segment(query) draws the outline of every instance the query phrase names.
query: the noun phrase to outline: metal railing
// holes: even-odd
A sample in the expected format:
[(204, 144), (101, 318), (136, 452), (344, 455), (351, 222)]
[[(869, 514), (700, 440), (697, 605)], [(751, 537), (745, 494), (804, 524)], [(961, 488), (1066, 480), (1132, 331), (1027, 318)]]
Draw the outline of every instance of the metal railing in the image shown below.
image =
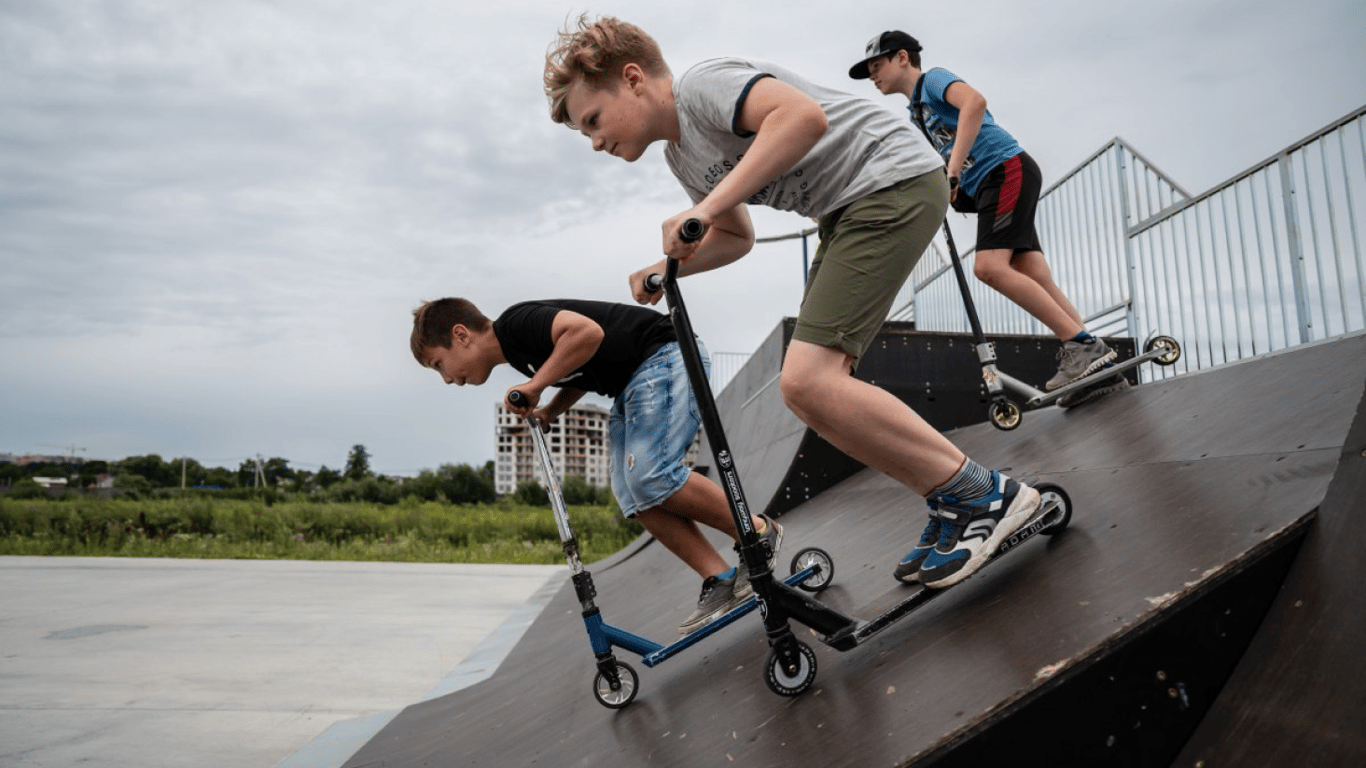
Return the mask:
[[(1176, 365), (1141, 367), (1145, 381), (1366, 329), (1366, 105), (1195, 197), (1119, 137), (1115, 138), (1043, 192), (1035, 220), (1054, 278), (1095, 333), (1145, 339), (1157, 333), (1175, 337), (1184, 347)], [(929, 247), (895, 301), (889, 320), (913, 320), (920, 330), (968, 333), (969, 326), (941, 233)], [(1011, 301), (970, 276), (970, 292), (986, 333), (1046, 335), (1048, 330)], [(719, 392), (749, 356), (742, 353), (714, 353), (728, 356), (724, 366), (713, 365), (713, 387)], [(801, 238), (806, 269), (808, 230), (759, 242)], [(973, 250), (959, 254), (970, 275)]]
[(741, 369), (751, 356), (751, 353), (719, 352), (710, 352), (710, 358), (711, 364), (710, 369), (709, 382), (713, 390), (719, 393), (724, 387)]
[[(1178, 338), (1186, 352), (1175, 366), (1142, 368), (1145, 378), (1168, 376), (1366, 328), (1366, 252), (1362, 222), (1366, 217), (1366, 113), (1365, 106), (1200, 195), (1192, 196), (1121, 139), (1114, 139), (1042, 194), (1036, 222), (1055, 279), (1095, 332), (1144, 338), (1158, 332)], [(948, 261), (938, 241), (922, 259), (897, 302), (893, 319), (914, 319), (920, 330), (967, 332), (968, 324)], [(970, 292), (987, 333), (1048, 334), (1041, 324), (999, 293), (970, 278)], [(965, 269), (971, 271), (972, 251), (962, 254)]]

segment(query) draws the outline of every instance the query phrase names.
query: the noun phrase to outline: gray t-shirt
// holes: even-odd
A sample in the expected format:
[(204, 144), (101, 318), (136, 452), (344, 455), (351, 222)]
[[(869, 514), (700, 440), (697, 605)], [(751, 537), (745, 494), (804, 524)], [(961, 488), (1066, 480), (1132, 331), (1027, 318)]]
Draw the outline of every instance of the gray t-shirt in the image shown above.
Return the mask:
[(680, 141), (668, 143), (664, 154), (670, 168), (695, 203), (701, 201), (747, 152), (755, 135), (737, 127), (741, 107), (755, 81), (773, 76), (812, 97), (824, 108), (830, 127), (806, 156), (747, 201), (750, 205), (763, 205), (818, 218), (880, 189), (943, 167), (943, 159), (904, 118), (868, 100), (818, 85), (785, 68), (768, 62), (735, 58), (717, 58), (698, 63), (675, 81), (673, 89), (679, 115)]

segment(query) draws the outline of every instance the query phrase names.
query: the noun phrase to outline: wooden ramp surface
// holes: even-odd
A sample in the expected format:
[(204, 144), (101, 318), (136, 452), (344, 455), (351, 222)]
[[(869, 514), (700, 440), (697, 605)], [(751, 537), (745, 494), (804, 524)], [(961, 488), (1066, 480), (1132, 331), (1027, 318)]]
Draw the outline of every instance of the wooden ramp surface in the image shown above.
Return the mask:
[[(1344, 449), (1366, 385), (1366, 335), (1357, 335), (1137, 387), (1071, 412), (1052, 408), (1029, 412), (1021, 429), (1003, 433), (983, 424), (949, 434), (971, 457), (1019, 477), (1057, 482), (1069, 491), (1076, 511), (1069, 530), (1050, 540), (1034, 541), (856, 649), (839, 654), (809, 637), (820, 666), (812, 690), (791, 700), (772, 694), (761, 679), (767, 648), (757, 615), (740, 622), (652, 670), (619, 651), (639, 671), (641, 689), (634, 703), (619, 712), (602, 708), (591, 695), (594, 664), (569, 579), (492, 678), (479, 685), (407, 708), (346, 763), (347, 767), (447, 766), (886, 766), (922, 765), (1075, 674), (1310, 526), (1346, 456), (1366, 446)], [(923, 501), (876, 473), (865, 470), (783, 515), (785, 556), (811, 544), (827, 549), (835, 561), (835, 584), (819, 597), (847, 611), (892, 587), (891, 570), (924, 526)], [(697, 583), (684, 567), (655, 544), (627, 552), (593, 569), (606, 621), (667, 644), (696, 597)], [(1338, 516), (1362, 507), (1361, 482), (1339, 493), (1358, 494), (1329, 511)], [(1341, 573), (1360, 572), (1355, 559), (1317, 566)], [(1332, 661), (1359, 667), (1341, 642)], [(1300, 714), (1320, 717), (1309, 699), (1297, 703)], [(1363, 700), (1359, 672), (1348, 695)], [(1349, 598), (1360, 617), (1361, 589)], [(1328, 637), (1341, 629), (1321, 617)], [(1262, 653), (1284, 653), (1283, 642)]]

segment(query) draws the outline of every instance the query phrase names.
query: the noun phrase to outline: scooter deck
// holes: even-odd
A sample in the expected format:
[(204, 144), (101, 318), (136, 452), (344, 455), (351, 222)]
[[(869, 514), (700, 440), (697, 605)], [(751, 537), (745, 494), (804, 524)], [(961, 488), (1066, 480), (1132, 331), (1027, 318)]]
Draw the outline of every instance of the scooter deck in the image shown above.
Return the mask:
[[(932, 588), (921, 585), (905, 585), (895, 587), (854, 612), (856, 622), (844, 629), (821, 638), (823, 642), (840, 651), (850, 650), (925, 604), (959, 585), (941, 588)], [(980, 568), (985, 568), (1024, 542), (1065, 521), (1066, 511), (1058, 501), (1046, 501), (1030, 520), (1003, 542)], [(971, 581), (970, 577), (959, 584)]]
[[(757, 597), (752, 596), (734, 608), (668, 645), (662, 645), (636, 638), (637, 642), (649, 644), (644, 647), (637, 646), (633, 648), (623, 644), (618, 646), (638, 652), (645, 667), (653, 667), (726, 627), (758, 607)], [(782, 580), (788, 586), (796, 586), (810, 578), (815, 572), (814, 568), (807, 567)]]

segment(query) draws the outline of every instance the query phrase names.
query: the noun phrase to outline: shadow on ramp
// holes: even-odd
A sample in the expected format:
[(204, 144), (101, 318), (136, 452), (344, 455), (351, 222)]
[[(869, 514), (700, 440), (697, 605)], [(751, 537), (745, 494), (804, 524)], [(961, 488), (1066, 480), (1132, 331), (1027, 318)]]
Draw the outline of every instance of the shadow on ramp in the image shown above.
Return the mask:
[[(1366, 335), (1357, 335), (1133, 388), (1076, 410), (1035, 410), (1021, 429), (1006, 434), (984, 424), (951, 434), (970, 456), (1023, 478), (1054, 481), (1070, 492), (1076, 512), (1068, 530), (1045, 543), (1031, 543), (853, 651), (841, 654), (813, 641), (820, 667), (813, 690), (791, 700), (772, 695), (761, 678), (767, 646), (758, 620), (737, 624), (667, 664), (641, 671), (641, 694), (618, 712), (600, 707), (589, 691), (595, 670), (568, 580), (492, 678), (467, 689), (408, 707), (351, 758), (346, 766), (699, 766), (897, 766), (949, 764), (1052, 697), (1075, 698), (1088, 673), (1131, 653), (1207, 599), (1262, 573), (1273, 591), (1280, 578), (1264, 567), (1282, 557), (1292, 576), (1226, 688), (1202, 723), (1191, 714), (1189, 750), (1222, 749), (1226, 738), (1255, 738), (1260, 718), (1275, 720), (1285, 748), (1335, 766), (1362, 753), (1344, 736), (1317, 754), (1306, 748), (1327, 733), (1360, 736), (1363, 685), (1353, 657), (1362, 630), (1338, 624), (1338, 616), (1361, 616), (1361, 590), (1347, 589), (1356, 558), (1316, 561), (1335, 551), (1361, 551), (1332, 537), (1360, 536), (1363, 386), (1366, 382)], [(891, 586), (891, 568), (918, 534), (924, 519), (923, 501), (880, 475), (864, 470), (785, 514), (785, 553), (818, 544), (835, 558), (835, 585), (820, 598), (845, 609), (868, 602)], [(695, 578), (660, 547), (646, 547), (599, 577), (599, 604), (613, 622), (649, 637), (668, 638), (696, 598)], [(1168, 765), (1180, 743), (1142, 752), (1100, 740), (1096, 751), (1070, 756), (1097, 765)], [(1319, 675), (1267, 703), (1244, 700), (1275, 690), (1294, 669), (1277, 654), (1299, 654)], [(1077, 732), (1066, 720), (1030, 737), (1065, 746), (1105, 735)], [(1003, 749), (1012, 760), (1024, 757), (1018, 742)], [(1320, 705), (1341, 700), (1338, 712)]]

